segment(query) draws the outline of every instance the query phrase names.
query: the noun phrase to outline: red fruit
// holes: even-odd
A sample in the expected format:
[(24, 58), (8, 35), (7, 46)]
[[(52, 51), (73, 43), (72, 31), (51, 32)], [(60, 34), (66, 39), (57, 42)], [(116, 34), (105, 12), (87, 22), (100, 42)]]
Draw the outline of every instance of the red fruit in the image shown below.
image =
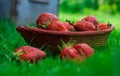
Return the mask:
[(73, 46), (79, 53), (81, 55), (85, 57), (88, 57), (94, 54), (94, 49), (87, 44), (85, 43), (79, 43)]
[(108, 27), (109, 29), (108, 24), (104, 23), (101, 23), (96, 27), (100, 30), (108, 29)]
[(74, 31), (74, 29), (73, 24), (72, 26), (69, 22), (65, 22), (64, 24), (65, 26), (68, 30), (69, 31)]
[(82, 19), (82, 21), (87, 21), (92, 23), (96, 26), (99, 24), (98, 21), (95, 16), (90, 15)]
[(18, 55), (16, 56), (20, 57), (20, 59), (26, 61), (30, 61), (31, 63), (36, 62), (37, 62), (42, 58), (46, 57), (46, 53), (43, 51), (33, 47), (29, 46), (23, 46), (21, 47), (17, 49), (16, 48), (15, 55)]
[(36, 21), (36, 24), (38, 28), (43, 28), (43, 27), (48, 25), (53, 21), (58, 20), (57, 16), (51, 13), (42, 13), (38, 18)]
[(54, 21), (45, 28), (49, 30), (60, 31), (69, 31), (67, 29), (62, 22), (58, 21)]
[(80, 56), (76, 49), (72, 47), (67, 47), (63, 49), (60, 54), (60, 58), (63, 59), (70, 59), (75, 60), (73, 59), (79, 60), (83, 60), (82, 56)]
[(96, 30), (96, 27), (91, 23), (87, 21), (77, 21), (74, 26), (75, 26), (75, 29), (79, 31), (91, 31)]

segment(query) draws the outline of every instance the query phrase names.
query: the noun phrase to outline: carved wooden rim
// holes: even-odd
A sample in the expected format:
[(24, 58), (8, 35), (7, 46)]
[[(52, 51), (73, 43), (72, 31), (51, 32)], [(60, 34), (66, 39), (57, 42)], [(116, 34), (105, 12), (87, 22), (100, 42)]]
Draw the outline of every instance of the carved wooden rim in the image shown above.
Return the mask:
[(64, 31), (66, 32), (62, 31), (63, 32), (59, 31), (45, 30), (43, 29), (31, 27), (19, 26), (15, 29), (17, 29), (17, 31), (21, 31), (24, 30), (33, 32), (40, 33), (38, 32), (44, 33), (56, 35), (68, 35), (72, 36), (83, 35), (97, 35), (101, 34), (110, 33), (114, 28), (113, 24), (109, 29), (102, 30), (96, 31), (86, 31), (74, 32), (66, 31), (68, 32)]

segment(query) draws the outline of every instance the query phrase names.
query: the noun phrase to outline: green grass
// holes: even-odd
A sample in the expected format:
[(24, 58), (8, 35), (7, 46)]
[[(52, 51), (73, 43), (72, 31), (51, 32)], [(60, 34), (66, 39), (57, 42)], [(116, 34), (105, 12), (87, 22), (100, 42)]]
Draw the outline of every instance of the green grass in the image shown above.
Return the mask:
[(110, 35), (107, 41), (107, 42), (106, 46), (102, 47), (94, 47), (95, 51), (95, 54), (91, 57), (86, 60), (86, 62), (81, 62), (76, 64), (75, 62), (69, 61), (61, 61), (59, 58), (59, 56), (53, 57), (50, 56), (42, 60), (36, 64), (32, 64), (25, 62), (19, 63), (15, 61), (11, 60), (11, 55), (15, 49), (21, 46), (26, 45), (27, 45), (23, 38), (22, 38), (18, 32), (16, 32), (15, 25), (8, 20), (0, 20), (0, 76), (67, 76), (65, 75), (70, 76), (119, 76), (120, 74), (120, 33), (119, 28), (120, 30), (119, 23), (119, 14), (113, 15), (106, 14), (97, 12), (92, 12), (81, 14), (73, 14), (69, 13), (70, 14), (61, 12), (59, 16), (60, 20), (64, 21), (67, 19), (74, 21), (81, 19), (83, 17), (84, 17), (89, 14), (92, 14), (96, 16), (100, 22), (107, 22), (108, 20), (115, 25), (115, 29)]

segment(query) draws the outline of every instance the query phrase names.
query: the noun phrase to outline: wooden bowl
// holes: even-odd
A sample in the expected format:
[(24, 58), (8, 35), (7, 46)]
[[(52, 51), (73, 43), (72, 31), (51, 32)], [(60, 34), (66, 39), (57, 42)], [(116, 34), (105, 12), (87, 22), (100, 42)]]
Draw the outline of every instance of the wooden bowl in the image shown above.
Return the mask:
[(55, 53), (59, 52), (58, 48), (56, 47), (59, 45), (61, 45), (61, 40), (65, 41), (63, 42), (67, 42), (71, 39), (75, 40), (78, 43), (86, 43), (90, 45), (91, 46), (104, 46), (106, 43), (108, 37), (110, 33), (114, 28), (114, 26), (112, 26), (108, 29), (97, 31), (87, 31), (71, 32), (66, 32), (56, 31), (48, 30), (40, 29), (32, 27), (19, 26), (16, 28), (17, 30), (22, 36), (26, 42), (31, 44), (32, 46), (40, 48), (42, 46), (46, 44), (46, 45), (50, 45), (51, 51), (52, 49), (53, 53)]

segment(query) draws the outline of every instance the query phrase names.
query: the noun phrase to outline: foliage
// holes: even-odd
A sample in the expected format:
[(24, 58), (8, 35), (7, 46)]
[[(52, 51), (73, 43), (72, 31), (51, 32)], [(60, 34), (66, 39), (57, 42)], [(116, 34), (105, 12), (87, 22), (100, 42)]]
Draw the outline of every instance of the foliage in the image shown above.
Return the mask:
[(60, 0), (60, 9), (66, 12), (83, 12), (85, 8), (86, 10), (86, 8), (89, 9), (96, 10), (107, 11), (112, 14), (117, 13), (115, 12), (120, 12), (120, 0)]
[(67, 11), (76, 12), (84, 10), (82, 9), (83, 7), (82, 2), (83, 4), (83, 1), (75, 0), (74, 0), (60, 0), (60, 7), (63, 11)]

